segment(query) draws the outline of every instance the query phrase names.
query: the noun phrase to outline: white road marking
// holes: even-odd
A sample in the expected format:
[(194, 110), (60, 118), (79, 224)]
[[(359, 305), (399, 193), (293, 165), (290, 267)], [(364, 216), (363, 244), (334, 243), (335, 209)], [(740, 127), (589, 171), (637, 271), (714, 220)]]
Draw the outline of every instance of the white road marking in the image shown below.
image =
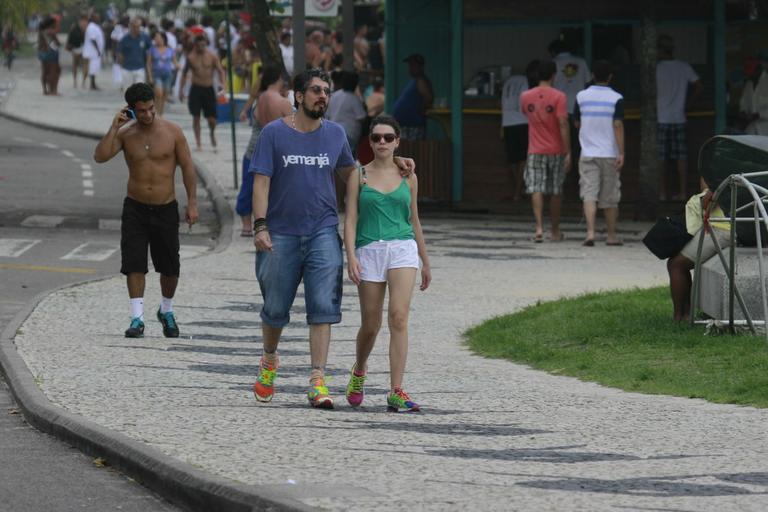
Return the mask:
[(94, 196), (94, 192), (93, 189), (84, 189), (83, 192), (84, 195), (87, 196), (91, 197)]
[(25, 137), (14, 137), (13, 140), (24, 143), (29, 143), (33, 142), (32, 140)]
[(82, 163), (83, 161), (82, 159), (75, 157), (74, 156), (73, 161), (76, 163)]
[(99, 230), (118, 231), (121, 229), (121, 219), (99, 219)]
[(99, 242), (87, 242), (75, 248), (69, 253), (61, 258), (63, 260), (96, 261), (104, 261), (110, 257), (119, 249), (119, 245)]
[(63, 155), (71, 158), (74, 157), (74, 153), (68, 150), (61, 150), (61, 152)]
[(33, 215), (32, 216), (25, 218), (21, 223), (22, 226), (27, 227), (36, 227), (51, 228), (55, 227), (59, 225), (64, 221), (65, 217), (61, 216)]
[(91, 165), (87, 164), (81, 164), (81, 169), (84, 170), (92, 170)]
[(87, 189), (92, 189), (93, 187), (93, 180), (88, 179), (84, 179), (82, 183), (83, 183), (83, 187)]
[(85, 170), (81, 173), (83, 178), (92, 178), (93, 174), (92, 171), (89, 171)]
[(51, 149), (60, 149), (58, 148), (60, 147), (55, 144), (48, 142), (46, 142), (42, 144), (44, 146)]
[(0, 257), (16, 258), (20, 256), (35, 245), (37, 244), (42, 240), (18, 239), (0, 239)]

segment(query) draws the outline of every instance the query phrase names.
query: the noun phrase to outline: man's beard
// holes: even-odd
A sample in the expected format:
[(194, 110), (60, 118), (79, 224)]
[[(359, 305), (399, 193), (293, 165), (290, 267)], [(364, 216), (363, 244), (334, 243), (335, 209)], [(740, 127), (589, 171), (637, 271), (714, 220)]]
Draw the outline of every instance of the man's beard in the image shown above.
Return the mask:
[(306, 103), (301, 103), (302, 109), (305, 115), (310, 118), (315, 120), (323, 118), (325, 111), (328, 105), (326, 104), (322, 106), (318, 107), (318, 110), (309, 109)]

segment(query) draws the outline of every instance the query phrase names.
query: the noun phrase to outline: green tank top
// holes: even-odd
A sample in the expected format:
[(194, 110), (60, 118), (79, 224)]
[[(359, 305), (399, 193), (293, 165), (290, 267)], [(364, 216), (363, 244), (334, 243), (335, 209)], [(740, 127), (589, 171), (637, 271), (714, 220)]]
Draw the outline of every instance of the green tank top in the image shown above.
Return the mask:
[[(363, 183), (361, 187), (358, 202), (358, 220), (357, 225), (356, 248), (360, 248), (373, 242), (382, 241), (414, 239), (414, 234), (410, 219), (411, 211), (411, 193), (409, 187), (404, 177), (397, 189), (389, 193), (383, 193)], [(362, 177), (365, 178), (365, 169), (361, 168)]]

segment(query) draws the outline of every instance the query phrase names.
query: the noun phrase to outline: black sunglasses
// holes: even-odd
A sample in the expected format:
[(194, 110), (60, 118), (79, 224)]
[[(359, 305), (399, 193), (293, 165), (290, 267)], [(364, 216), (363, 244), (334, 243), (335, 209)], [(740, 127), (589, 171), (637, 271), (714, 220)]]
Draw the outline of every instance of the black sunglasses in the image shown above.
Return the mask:
[(397, 135), (393, 133), (382, 134), (374, 133), (370, 135), (370, 140), (375, 143), (381, 142), (382, 138), (385, 142), (390, 143), (397, 139)]
[(311, 86), (307, 87), (307, 90), (311, 91), (316, 94), (321, 94), (319, 93), (324, 92), (326, 96), (330, 96), (331, 92), (331, 89), (327, 87), (323, 87), (318, 85), (313, 85), (315, 86)]

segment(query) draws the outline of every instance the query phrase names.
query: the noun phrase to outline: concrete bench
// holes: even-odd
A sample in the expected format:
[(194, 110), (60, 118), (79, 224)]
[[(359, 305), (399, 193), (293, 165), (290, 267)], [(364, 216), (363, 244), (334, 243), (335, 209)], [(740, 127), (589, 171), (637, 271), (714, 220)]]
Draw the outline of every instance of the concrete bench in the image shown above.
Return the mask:
[[(702, 311), (711, 317), (720, 320), (728, 320), (729, 285), (728, 278), (718, 256), (716, 255), (702, 264), (700, 274), (700, 283), (699, 306)], [(764, 320), (760, 283), (757, 248), (746, 248), (736, 247), (736, 284), (743, 298), (752, 319), (757, 320)], [(737, 300), (734, 297), (734, 318), (741, 320), (745, 319)], [(768, 248), (764, 252), (764, 269), (766, 280), (763, 286), (768, 285)], [(723, 252), (727, 262), (729, 261), (728, 248)]]

